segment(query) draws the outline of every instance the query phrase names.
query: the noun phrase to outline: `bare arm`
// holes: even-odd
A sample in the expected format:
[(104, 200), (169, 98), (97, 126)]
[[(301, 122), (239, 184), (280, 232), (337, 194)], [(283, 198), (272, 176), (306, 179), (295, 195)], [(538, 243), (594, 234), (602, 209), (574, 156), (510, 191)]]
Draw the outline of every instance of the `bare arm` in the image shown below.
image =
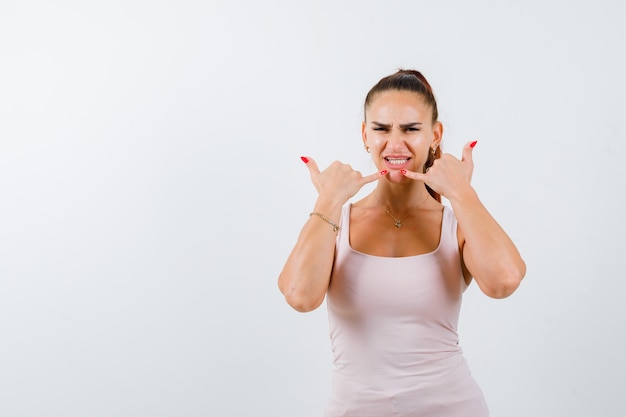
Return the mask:
[(518, 287), (526, 272), (526, 266), (513, 242), (480, 201), (475, 191), (470, 187), (461, 194), (450, 201), (458, 221), (462, 242), (462, 255), (464, 264), (476, 281), (482, 291), (487, 295), (494, 298), (504, 298), (512, 294)]
[[(311, 216), (303, 227), (278, 279), (279, 288), (285, 297), (287, 302), (295, 309), (302, 312), (313, 311), (323, 302), (329, 283), (333, 264), (336, 236), (332, 226), (317, 216)], [(340, 213), (342, 205), (337, 202), (317, 200), (314, 211), (322, 213), (335, 222), (339, 222)]]
[(526, 266), (513, 242), (484, 206), (470, 183), (473, 167), (472, 154), (474, 142), (464, 147), (462, 161), (446, 153), (424, 174), (412, 172), (405, 173), (411, 178), (423, 181), (450, 201), (458, 221), (463, 261), (468, 271), (474, 278), (482, 291), (487, 295), (494, 298), (503, 298), (512, 294), (518, 287), (526, 272)]
[[(318, 216), (311, 216), (303, 227), (293, 248), (279, 276), (278, 285), (288, 304), (298, 311), (303, 312), (312, 311), (322, 304), (328, 288), (333, 264), (336, 239), (336, 233), (331, 225)], [(313, 211), (322, 214), (335, 223), (339, 222), (342, 207), (362, 186), (379, 178), (382, 174), (376, 173), (364, 177), (348, 165), (335, 162), (324, 171), (320, 172), (315, 162), (309, 158), (303, 158), (311, 174), (312, 180), (319, 194)]]

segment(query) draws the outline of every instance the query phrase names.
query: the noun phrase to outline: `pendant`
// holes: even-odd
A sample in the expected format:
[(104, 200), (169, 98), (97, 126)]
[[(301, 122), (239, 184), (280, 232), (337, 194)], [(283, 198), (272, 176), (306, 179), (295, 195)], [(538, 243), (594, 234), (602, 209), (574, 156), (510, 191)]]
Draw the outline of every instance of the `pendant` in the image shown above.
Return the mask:
[(400, 228), (402, 225), (400, 220), (396, 220), (395, 225), (395, 227)]

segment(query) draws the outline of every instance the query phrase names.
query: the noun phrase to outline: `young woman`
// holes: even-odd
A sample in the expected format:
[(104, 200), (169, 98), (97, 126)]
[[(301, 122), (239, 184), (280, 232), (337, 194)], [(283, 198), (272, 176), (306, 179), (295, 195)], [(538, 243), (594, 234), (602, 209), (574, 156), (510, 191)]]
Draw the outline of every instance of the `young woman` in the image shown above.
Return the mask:
[[(470, 183), (473, 169), (472, 154), (476, 141), (465, 144), (461, 160), (441, 152), (443, 128), (438, 119), (437, 105), (430, 84), (417, 70), (401, 70), (378, 81), (365, 97), (362, 143), (378, 169), (377, 173), (364, 176), (344, 163), (334, 162), (321, 172), (311, 157), (302, 157), (319, 194), (312, 213), (303, 228), (278, 280), (279, 288), (293, 309), (304, 312), (318, 308), (326, 297), (334, 362), (333, 388), (325, 416), (485, 417), (489, 414), (482, 392), (471, 375), (458, 343), (457, 326), (462, 294), (473, 279), (487, 296), (505, 298), (515, 291), (525, 274), (525, 264), (512, 241), (485, 208)], [(378, 180), (373, 192), (354, 204), (348, 202), (364, 185)], [(441, 204), (441, 196), (449, 200), (451, 208)]]

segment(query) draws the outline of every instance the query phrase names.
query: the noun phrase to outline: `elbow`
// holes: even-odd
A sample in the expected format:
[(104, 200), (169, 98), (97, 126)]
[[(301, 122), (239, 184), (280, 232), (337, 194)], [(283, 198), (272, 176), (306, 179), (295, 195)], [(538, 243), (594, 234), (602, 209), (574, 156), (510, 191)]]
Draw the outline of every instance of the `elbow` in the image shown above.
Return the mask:
[(296, 303), (290, 303), (290, 306), (295, 310), (301, 313), (306, 313), (311, 312), (317, 309), (321, 304), (321, 303), (314, 304)]
[(281, 281), (279, 279), (279, 288), (284, 297), (287, 304), (297, 311), (303, 313), (310, 312), (318, 308), (323, 303), (324, 296), (315, 298), (310, 293), (310, 291), (304, 291), (299, 289), (281, 285)]
[(302, 313), (310, 312), (318, 308), (322, 304), (323, 298), (316, 300), (306, 296), (292, 292), (288, 292), (284, 294), (286, 302), (295, 310)]
[(521, 259), (519, 263), (510, 265), (498, 274), (499, 278), (494, 285), (492, 285), (484, 291), (489, 297), (496, 299), (503, 299), (508, 297), (516, 291), (524, 277), (526, 273), (526, 265)]

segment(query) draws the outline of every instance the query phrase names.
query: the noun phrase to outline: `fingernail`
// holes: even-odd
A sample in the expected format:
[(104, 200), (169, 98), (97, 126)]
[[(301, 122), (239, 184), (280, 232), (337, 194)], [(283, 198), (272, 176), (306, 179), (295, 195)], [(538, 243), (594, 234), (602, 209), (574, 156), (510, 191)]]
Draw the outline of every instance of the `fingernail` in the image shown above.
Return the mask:
[(303, 156), (301, 156), (301, 159), (305, 164), (309, 162), (309, 159), (307, 157)]
[(401, 172), (401, 174), (405, 175), (407, 171), (403, 169), (399, 172)]
[(386, 170), (382, 170), (381, 172), (380, 170), (380, 175), (384, 176), (385, 175), (386, 175), (388, 171)]
[(477, 143), (477, 141), (473, 141), (470, 145), (471, 148), (474, 148)]

